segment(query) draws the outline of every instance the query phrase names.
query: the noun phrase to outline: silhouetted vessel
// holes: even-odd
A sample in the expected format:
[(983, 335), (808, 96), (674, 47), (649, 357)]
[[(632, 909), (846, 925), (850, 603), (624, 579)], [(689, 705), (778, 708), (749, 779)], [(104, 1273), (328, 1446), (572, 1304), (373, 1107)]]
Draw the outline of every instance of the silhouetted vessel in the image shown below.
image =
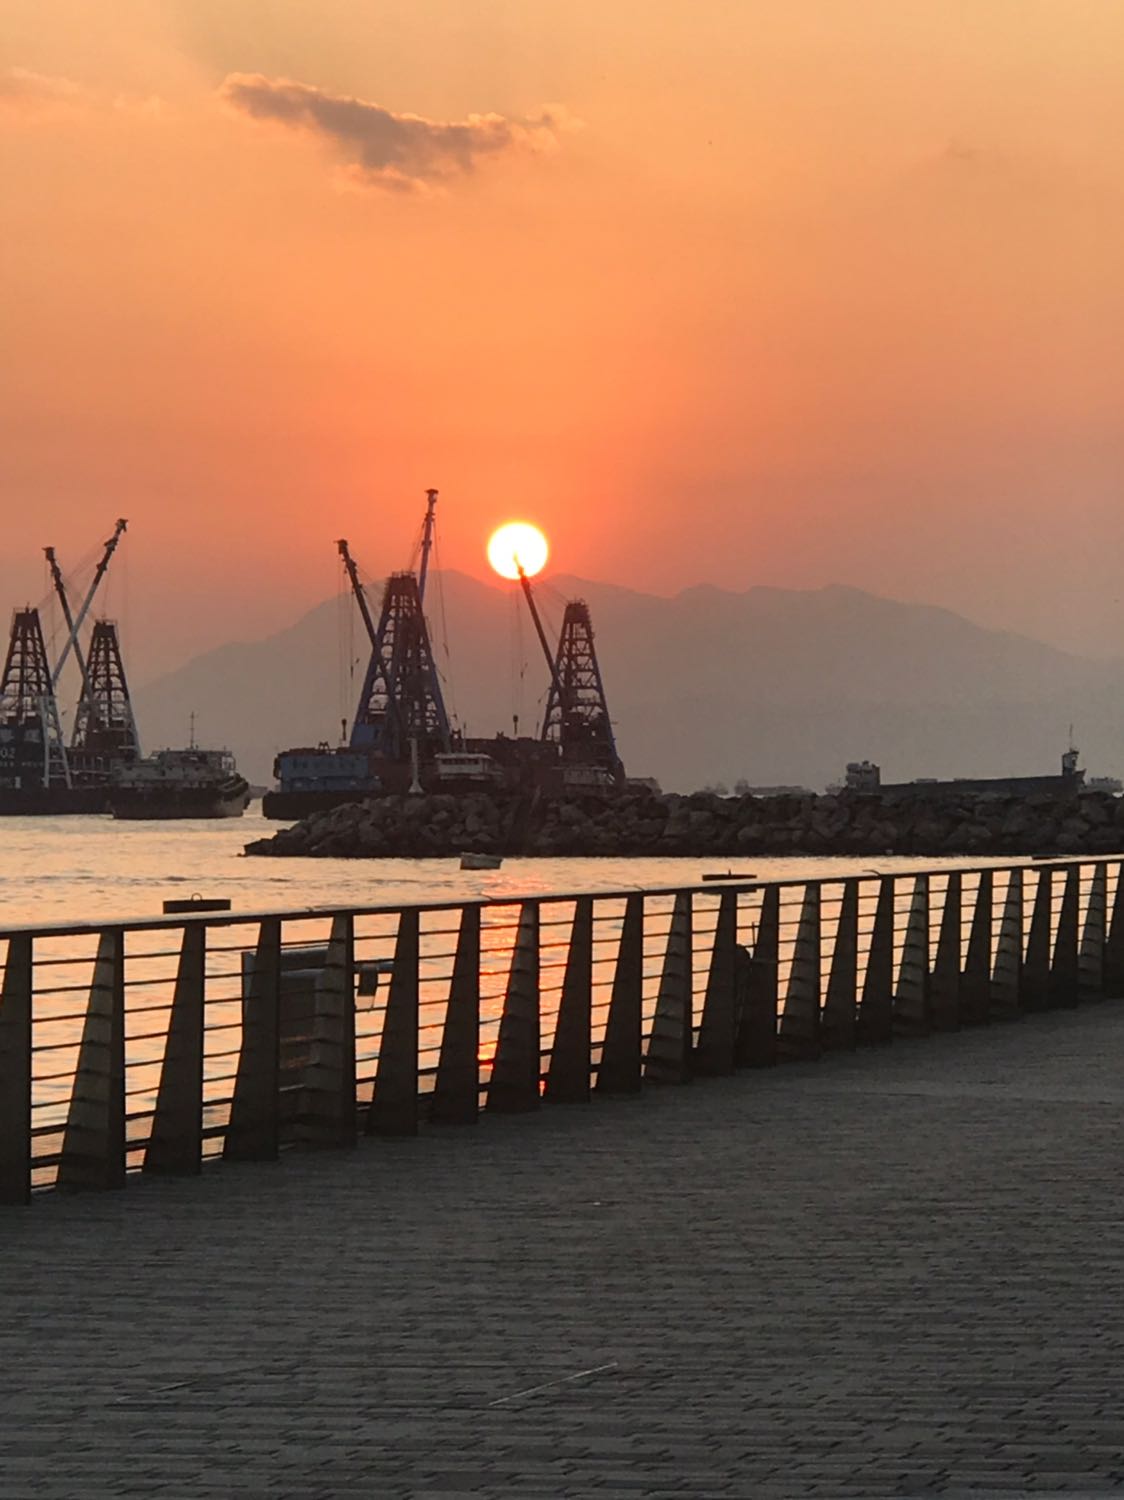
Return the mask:
[(922, 778), (906, 783), (886, 783), (881, 780), (881, 766), (868, 760), (848, 763), (844, 783), (828, 788), (829, 792), (869, 793), (896, 800), (938, 798), (951, 794), (963, 796), (1048, 796), (1066, 798), (1088, 791), (1113, 791), (1120, 785), (1109, 778), (1097, 778), (1092, 785), (1086, 783), (1085, 771), (1078, 766), (1079, 751), (1071, 746), (1062, 756), (1060, 774), (1032, 776), (1011, 776), (988, 778), (958, 778), (950, 779)]
[(138, 761), (118, 774), (109, 788), (108, 798), (110, 810), (115, 818), (132, 820), (207, 819), (241, 816), (251, 799), (249, 784), (237, 770), (233, 756), (226, 750), (208, 750), (192, 746), (186, 749), (165, 749)]
[(625, 787), (625, 772), (617, 750), (595, 648), (589, 606), (582, 600), (567, 601), (557, 647), (551, 647), (537, 607), (531, 581), (520, 568), (519, 578), (551, 678), (540, 736), (533, 737), (502, 734), (473, 739), (450, 726), (424, 611), (426, 581), (434, 531), (437, 490), (430, 489), (423, 523), (418, 571), (390, 574), (376, 623), (346, 539), (336, 543), (372, 650), (347, 745), (290, 748), (277, 755), (273, 770), (279, 786), (262, 797), (263, 815), (286, 820), (385, 794), (500, 792), (522, 796), (544, 791), (584, 798), (610, 796)]
[[(75, 612), (54, 546), (44, 549), (67, 633), (56, 659), (51, 662), (38, 608), (28, 605), (13, 612), (8, 648), (0, 678), (0, 814), (102, 813), (108, 810), (108, 786), (114, 775), (140, 756), (139, 742), (115, 621), (95, 619), (88, 639), (82, 629), (127, 523), (122, 517), (106, 542), (91, 581)], [(61, 674), (71, 656), (82, 684), (70, 745), (64, 739), (57, 689)]]

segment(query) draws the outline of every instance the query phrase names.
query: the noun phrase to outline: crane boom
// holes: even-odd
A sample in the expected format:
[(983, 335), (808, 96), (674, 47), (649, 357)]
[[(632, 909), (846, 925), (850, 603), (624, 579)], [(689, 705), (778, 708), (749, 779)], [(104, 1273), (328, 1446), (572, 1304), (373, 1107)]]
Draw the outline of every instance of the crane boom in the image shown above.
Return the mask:
[(349, 550), (349, 545), (347, 539), (339, 539), (337, 546), (351, 585), (366, 630), (373, 648), (377, 647), (378, 638), (364, 590), (358, 575), (358, 570)]
[(122, 517), (116, 521), (113, 536), (106, 541), (102, 557), (99, 562), (90, 585), (52, 675), (52, 688), (57, 684), (70, 650), (77, 647), (79, 633), (122, 534), (127, 529), (127, 521)]
[(426, 584), (430, 554), (433, 542), (435, 512), (438, 490), (432, 488), (426, 490), (427, 506), (423, 527), (418, 585), (419, 589), (419, 601), (424, 604)]
[(86, 662), (83, 655), (80, 643), (77, 639), (74, 620), (64, 581), (54, 546), (47, 546), (44, 550), (51, 574), (53, 585), (60, 602), (67, 630), (74, 641), (73, 647), (82, 680), (84, 695), (89, 696), (90, 687)]
[(554, 654), (551, 650), (536, 604), (530, 580), (516, 557), (515, 562), (518, 571), (519, 581), (525, 596), (548, 667), (553, 684), (560, 701), (564, 700), (565, 695), (558, 672)]

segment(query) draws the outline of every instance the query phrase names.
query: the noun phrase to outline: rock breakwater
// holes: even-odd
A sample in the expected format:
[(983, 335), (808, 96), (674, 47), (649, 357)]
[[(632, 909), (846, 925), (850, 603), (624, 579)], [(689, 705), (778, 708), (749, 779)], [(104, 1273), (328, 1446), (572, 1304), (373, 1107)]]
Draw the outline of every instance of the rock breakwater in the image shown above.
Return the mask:
[(444, 794), (374, 798), (319, 813), (245, 847), (249, 855), (329, 857), (447, 857), (466, 852), (547, 856), (610, 856), (969, 855), (990, 856), (1106, 854), (1124, 850), (1124, 800), (1093, 792), (1070, 798), (948, 795), (912, 800), (862, 794), (721, 797), (715, 794), (661, 795), (637, 790), (607, 801), (547, 796), (532, 801), (481, 794), (459, 797)]

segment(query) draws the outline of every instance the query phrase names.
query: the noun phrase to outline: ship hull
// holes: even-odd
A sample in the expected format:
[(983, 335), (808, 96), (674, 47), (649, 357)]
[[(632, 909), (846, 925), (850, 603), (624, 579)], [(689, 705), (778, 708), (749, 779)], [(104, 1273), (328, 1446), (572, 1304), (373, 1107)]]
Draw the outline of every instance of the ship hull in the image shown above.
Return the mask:
[(294, 821), (322, 811), (329, 811), (344, 805), (358, 803), (369, 797), (379, 795), (379, 788), (366, 791), (311, 790), (291, 791), (272, 790), (265, 793), (262, 799), (262, 814), (270, 820)]
[(46, 788), (41, 787), (23, 788), (0, 787), (0, 816), (43, 816), (103, 814), (109, 811), (106, 787)]
[(186, 788), (113, 788), (109, 795), (110, 810), (114, 818), (121, 820), (157, 820), (240, 818), (251, 800), (249, 785), (240, 779), (241, 786)]

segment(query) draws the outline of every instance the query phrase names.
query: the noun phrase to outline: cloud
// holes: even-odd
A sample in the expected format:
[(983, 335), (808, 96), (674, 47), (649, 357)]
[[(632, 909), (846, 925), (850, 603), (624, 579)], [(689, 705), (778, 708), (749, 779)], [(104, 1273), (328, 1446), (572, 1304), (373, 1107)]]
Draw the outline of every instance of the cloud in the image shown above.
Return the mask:
[(306, 131), (332, 144), (349, 159), (346, 176), (353, 184), (372, 185), (393, 191), (417, 192), (432, 184), (472, 173), (479, 161), (519, 151), (539, 151), (555, 147), (560, 132), (569, 126), (563, 111), (554, 110), (530, 119), (510, 119), (498, 114), (472, 115), (462, 122), (433, 121), (417, 115), (398, 113), (374, 103), (333, 93), (287, 79), (273, 79), (257, 74), (230, 74), (221, 85), (220, 95), (229, 105), (255, 118)]
[(65, 78), (41, 74), (24, 68), (13, 67), (0, 71), (0, 108), (19, 114), (36, 115), (62, 107), (66, 108), (83, 103), (87, 97), (85, 89)]
[(41, 74), (24, 68), (13, 67), (0, 71), (0, 113), (23, 120), (37, 121), (58, 116), (73, 116), (108, 110), (130, 113), (157, 114), (163, 109), (162, 101), (155, 96), (109, 95), (95, 92), (64, 77)]

